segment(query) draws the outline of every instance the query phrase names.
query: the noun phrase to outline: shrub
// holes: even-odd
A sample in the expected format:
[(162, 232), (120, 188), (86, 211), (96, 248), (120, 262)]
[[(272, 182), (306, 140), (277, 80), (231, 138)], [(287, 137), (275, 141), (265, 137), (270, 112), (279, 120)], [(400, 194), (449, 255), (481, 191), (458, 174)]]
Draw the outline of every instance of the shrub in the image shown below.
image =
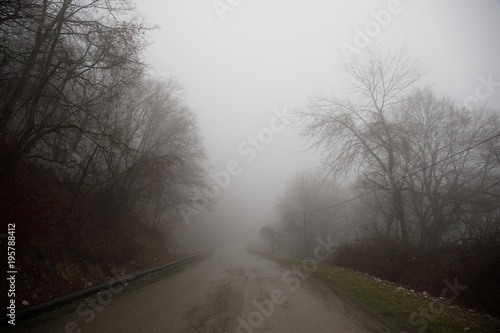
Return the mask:
[(333, 264), (365, 273), (400, 284), (420, 292), (425, 291), (436, 297), (440, 297), (443, 291), (447, 288), (446, 279), (452, 283), (456, 278), (459, 284), (468, 287), (453, 301), (460, 305), (470, 307), (494, 315), (500, 315), (500, 244), (492, 243), (472, 243), (460, 245), (452, 245), (429, 249), (418, 248), (411, 246), (405, 246), (398, 240), (390, 240), (383, 238), (371, 238), (359, 240), (340, 246), (336, 250), (336, 254), (333, 260)]

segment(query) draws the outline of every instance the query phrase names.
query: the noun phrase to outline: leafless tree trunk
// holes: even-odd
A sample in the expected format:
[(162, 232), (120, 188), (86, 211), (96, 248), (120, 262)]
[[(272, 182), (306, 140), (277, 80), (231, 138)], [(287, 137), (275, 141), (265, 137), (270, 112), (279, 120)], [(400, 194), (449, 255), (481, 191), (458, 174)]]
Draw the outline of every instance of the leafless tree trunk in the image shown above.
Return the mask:
[(323, 164), (337, 175), (350, 174), (353, 169), (364, 172), (366, 180), (379, 190), (390, 194), (393, 213), (399, 225), (399, 234), (404, 243), (409, 243), (409, 227), (406, 215), (404, 202), (401, 164), (397, 154), (398, 142), (397, 134), (391, 124), (395, 118), (400, 98), (422, 77), (422, 71), (419, 63), (410, 59), (404, 47), (385, 53), (375, 47), (366, 51), (343, 67), (347, 77), (349, 96), (342, 98), (335, 96), (316, 96), (311, 98), (305, 110), (298, 114), (302, 123), (302, 133), (311, 139), (311, 148), (321, 150), (324, 157)]

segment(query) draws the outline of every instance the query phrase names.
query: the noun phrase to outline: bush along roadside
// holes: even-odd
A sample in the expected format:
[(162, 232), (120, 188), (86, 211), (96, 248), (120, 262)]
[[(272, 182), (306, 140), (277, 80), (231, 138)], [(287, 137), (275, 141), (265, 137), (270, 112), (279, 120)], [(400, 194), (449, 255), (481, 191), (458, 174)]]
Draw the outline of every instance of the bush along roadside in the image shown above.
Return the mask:
[(387, 239), (383, 237), (376, 237), (359, 240), (336, 247), (335, 253), (330, 262), (334, 265), (370, 274), (379, 278), (397, 283), (419, 292), (425, 292), (437, 298), (447, 299), (449, 303), (472, 309), (498, 317), (500, 316), (500, 254), (500, 243), (496, 241), (446, 245), (430, 248), (424, 248), (411, 245), (406, 245), (395, 239)]
[[(429, 296), (426, 292), (418, 293), (413, 290), (405, 288), (394, 283), (374, 277), (368, 274), (338, 267), (325, 263), (317, 262), (317, 269), (310, 273), (320, 279), (329, 287), (344, 297), (372, 313), (376, 317), (390, 323), (404, 332), (493, 332), (500, 331), (500, 321), (496, 318), (457, 306), (454, 302), (466, 286), (461, 285), (457, 278), (451, 281), (447, 280), (443, 282), (443, 293), (446, 297), (437, 298)], [(268, 259), (287, 265), (293, 264), (300, 265), (303, 260), (281, 257), (264, 252), (251, 251)]]

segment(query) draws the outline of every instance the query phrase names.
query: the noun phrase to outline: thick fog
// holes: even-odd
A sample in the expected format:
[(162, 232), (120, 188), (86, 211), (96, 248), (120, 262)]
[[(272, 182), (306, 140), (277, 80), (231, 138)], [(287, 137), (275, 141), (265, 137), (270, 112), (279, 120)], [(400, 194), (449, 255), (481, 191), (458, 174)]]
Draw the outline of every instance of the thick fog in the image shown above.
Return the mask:
[[(321, 167), (314, 152), (304, 152), (306, 141), (299, 136), (293, 123), (276, 120), (276, 114), (289, 115), (302, 106), (308, 97), (318, 92), (333, 92), (343, 87), (345, 78), (339, 70), (339, 65), (346, 61), (350, 53), (376, 43), (380, 47), (396, 47), (406, 43), (411, 56), (422, 61), (427, 70), (424, 81), (439, 93), (447, 94), (459, 102), (474, 94), (481, 79), (489, 79), (492, 90), (488, 100), (488, 106), (499, 106), (500, 99), (500, 71), (499, 60), (500, 2), (492, 0), (476, 1), (460, 0), (426, 1), (342, 1), (320, 0), (305, 1), (161, 0), (136, 0), (137, 7), (148, 23), (159, 27), (151, 33), (151, 43), (145, 52), (153, 74), (177, 78), (185, 89), (185, 100), (196, 114), (206, 149), (211, 172), (221, 183), (216, 206), (192, 216), (192, 220), (205, 225), (200, 236), (207, 236), (210, 229), (239, 242), (242, 235), (257, 236), (259, 228), (274, 218), (273, 213), (276, 197), (282, 194), (289, 179), (299, 170)], [(228, 179), (222, 175), (228, 167), (234, 172)]]

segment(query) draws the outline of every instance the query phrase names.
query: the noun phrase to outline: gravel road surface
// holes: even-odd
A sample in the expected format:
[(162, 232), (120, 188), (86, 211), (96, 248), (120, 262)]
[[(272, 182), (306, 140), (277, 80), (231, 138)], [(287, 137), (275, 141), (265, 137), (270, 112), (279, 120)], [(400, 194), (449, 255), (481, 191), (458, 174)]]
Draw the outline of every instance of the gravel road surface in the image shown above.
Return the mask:
[(48, 322), (38, 323), (33, 327), (33, 322), (19, 323), (15, 330), (21, 332), (50, 332), (54, 333), (69, 332), (123, 333), (128, 332), (235, 332), (239, 333), (262, 332), (390, 332), (390, 330), (367, 313), (348, 302), (342, 300), (331, 290), (309, 276), (303, 268), (281, 265), (240, 249), (225, 247), (215, 250), (201, 261), (166, 279), (141, 289), (130, 292), (122, 292), (121, 286), (114, 286), (113, 293), (108, 291), (95, 298), (95, 302), (90, 301), (82, 302), (76, 312), (55, 318)]

